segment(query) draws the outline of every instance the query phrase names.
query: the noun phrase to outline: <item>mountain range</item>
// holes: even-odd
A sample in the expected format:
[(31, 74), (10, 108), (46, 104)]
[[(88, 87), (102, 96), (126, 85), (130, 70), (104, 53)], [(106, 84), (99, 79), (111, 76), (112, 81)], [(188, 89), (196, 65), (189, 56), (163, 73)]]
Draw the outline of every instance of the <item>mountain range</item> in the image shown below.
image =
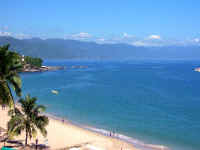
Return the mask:
[(125, 44), (100, 44), (93, 42), (87, 42), (75, 40), (59, 39), (42, 39), (38, 38), (24, 39), (17, 39), (12, 37), (4, 36), (0, 36), (0, 45), (9, 43), (11, 45), (11, 49), (18, 52), (23, 55), (29, 56), (40, 57), (44, 59), (80, 59), (91, 60), (89, 59), (95, 60), (95, 59), (99, 60), (122, 59), (126, 60), (133, 59), (200, 59), (200, 46), (193, 46), (195, 45), (187, 46), (172, 46), (152, 47), (148, 47), (136, 46)]

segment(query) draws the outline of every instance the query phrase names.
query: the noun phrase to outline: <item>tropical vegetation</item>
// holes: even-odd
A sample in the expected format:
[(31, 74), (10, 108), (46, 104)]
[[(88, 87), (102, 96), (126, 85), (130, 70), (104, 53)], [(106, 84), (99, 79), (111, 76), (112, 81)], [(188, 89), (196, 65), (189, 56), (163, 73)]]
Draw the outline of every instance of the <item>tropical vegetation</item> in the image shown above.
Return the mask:
[(31, 66), (40, 67), (42, 66), (43, 60), (40, 58), (28, 56), (24, 56), (26, 57), (24, 58), (25, 64), (30, 64)]
[(24, 98), (26, 99), (20, 99), (19, 102), (21, 105), (21, 109), (15, 108), (15, 110), (10, 110), (9, 114), (11, 117), (10, 121), (8, 123), (8, 135), (11, 137), (19, 135), (24, 131), (25, 131), (25, 144), (26, 146), (28, 142), (28, 138), (31, 139), (32, 137), (36, 137), (37, 133), (37, 131), (40, 131), (43, 136), (47, 136), (47, 132), (45, 128), (48, 124), (49, 121), (47, 117), (41, 114), (44, 110), (45, 112), (45, 107), (42, 105), (37, 105), (36, 101), (38, 100), (34, 97), (30, 97), (30, 95), (28, 95)]
[(11, 108), (15, 107), (14, 106), (14, 101), (11, 88), (13, 88), (17, 96), (21, 96), (21, 79), (18, 73), (22, 68), (21, 59), (20, 55), (17, 53), (9, 50), (9, 44), (2, 46), (0, 46), (0, 104), (8, 105)]
[(0, 46), (0, 105), (7, 105), (11, 108), (9, 111), (10, 118), (11, 118), (7, 124), (8, 128), (7, 134), (9, 138), (11, 138), (20, 134), (25, 131), (25, 147), (27, 144), (29, 139), (36, 136), (38, 131), (40, 131), (43, 136), (47, 136), (47, 131), (45, 127), (47, 126), (49, 121), (47, 117), (41, 114), (41, 113), (45, 111), (45, 107), (43, 105), (39, 105), (35, 102), (38, 100), (34, 97), (30, 97), (30, 95), (26, 95), (25, 99), (21, 98), (20, 98), (19, 103), (22, 106), (18, 107), (15, 107), (15, 104), (14, 99), (12, 94), (14, 90), (16, 96), (21, 97), (21, 84), (22, 86), (20, 75), (19, 77), (19, 72), (23, 71), (24, 67), (24, 65), (28, 64), (35, 67), (40, 67), (42, 64), (42, 60), (39, 58), (34, 58), (27, 56), (24, 58), (17, 53), (9, 50), (10, 45), (8, 44), (6, 45)]

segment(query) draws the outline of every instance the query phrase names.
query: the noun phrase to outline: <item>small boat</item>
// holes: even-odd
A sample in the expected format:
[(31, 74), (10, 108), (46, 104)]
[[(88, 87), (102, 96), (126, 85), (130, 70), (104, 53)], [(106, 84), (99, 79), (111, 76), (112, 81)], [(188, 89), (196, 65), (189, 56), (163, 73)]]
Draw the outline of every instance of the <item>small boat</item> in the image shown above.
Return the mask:
[(200, 72), (200, 68), (195, 68), (194, 71), (199, 72)]
[(55, 90), (51, 90), (52, 93), (57, 95), (58, 93), (59, 92)]

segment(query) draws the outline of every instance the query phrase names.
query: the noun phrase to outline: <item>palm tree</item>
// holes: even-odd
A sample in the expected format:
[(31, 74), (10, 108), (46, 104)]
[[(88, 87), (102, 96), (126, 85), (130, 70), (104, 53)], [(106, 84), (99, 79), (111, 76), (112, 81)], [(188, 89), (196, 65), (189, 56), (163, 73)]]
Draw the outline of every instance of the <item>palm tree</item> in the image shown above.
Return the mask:
[(13, 97), (11, 92), (11, 88), (12, 86), (17, 96), (21, 96), (21, 79), (19, 75), (18, 74), (19, 70), (22, 69), (21, 60), (21, 58), (19, 54), (18, 53), (9, 51), (9, 43), (8, 45), (0, 46), (0, 104), (4, 104), (9, 105), (10, 109), (14, 107), (14, 102)]
[(27, 145), (28, 138), (36, 137), (38, 129), (42, 134), (44, 136), (48, 135), (47, 134), (47, 132), (45, 128), (48, 124), (49, 121), (47, 116), (41, 115), (41, 112), (45, 111), (45, 107), (42, 105), (37, 105), (36, 102), (37, 99), (35, 97), (31, 98), (30, 95), (28, 95), (24, 98), (26, 99), (20, 99), (19, 102), (21, 105), (21, 109), (15, 108), (14, 110), (10, 110), (9, 113), (9, 114), (11, 117), (10, 121), (8, 123), (8, 135), (11, 137), (19, 135), (24, 131), (25, 131), (25, 145)]

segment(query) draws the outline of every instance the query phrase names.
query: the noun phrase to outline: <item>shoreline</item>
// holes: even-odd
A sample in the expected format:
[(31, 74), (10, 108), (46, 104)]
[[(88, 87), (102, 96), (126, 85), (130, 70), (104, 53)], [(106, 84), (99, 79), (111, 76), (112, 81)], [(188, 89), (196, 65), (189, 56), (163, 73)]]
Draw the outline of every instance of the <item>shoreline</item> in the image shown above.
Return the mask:
[(119, 140), (126, 143), (130, 144), (134, 147), (138, 149), (135, 150), (171, 150), (168, 147), (161, 145), (148, 144), (133, 138), (122, 134), (116, 133), (110, 136), (110, 131), (103, 129), (96, 128), (91, 126), (84, 125), (77, 123), (76, 123), (65, 118), (66, 117), (61, 117), (54, 115), (50, 113), (45, 113), (43, 114), (50, 118), (58, 121), (65, 124), (70, 124), (77, 127), (91, 132), (99, 134), (108, 138)]
[(56, 66), (42, 66), (40, 67), (25, 67), (22, 71), (22, 73), (31, 72), (29, 73), (36, 72), (42, 72), (51, 71), (64, 70), (65, 68), (66, 67)]
[[(65, 122), (62, 121), (62, 118), (52, 115), (48, 113), (44, 113), (45, 116), (46, 114), (49, 118), (49, 124), (46, 128), (48, 132), (47, 137), (43, 137), (38, 131), (38, 133), (37, 137), (28, 141), (29, 145), (33, 145), (35, 142), (36, 138), (37, 138), (39, 142), (37, 143), (40, 145), (46, 145), (48, 150), (61, 150), (65, 149), (70, 150), (70, 148), (75, 148), (79, 147), (80, 149), (81, 150), (87, 150), (85, 149), (94, 150), (141, 150), (136, 148), (131, 144), (130, 144), (121, 140), (106, 136), (96, 132), (85, 129), (65, 119)], [(7, 128), (7, 123), (10, 117), (8, 115), (8, 109), (7, 107), (5, 111), (0, 108), (0, 127)], [(21, 141), (23, 144), (25, 136), (25, 135), (24, 131), (21, 135), (17, 136), (14, 139), (17, 141)], [(12, 144), (8, 143), (7, 142), (6, 146), (13, 146)], [(4, 144), (0, 142), (0, 148)]]
[[(146, 144), (141, 141), (139, 141), (130, 137), (117, 133), (115, 133), (115, 136), (110, 136), (110, 132), (106, 130), (102, 129), (98, 129), (94, 127), (79, 124), (62, 117), (59, 117), (50, 113), (42, 113), (45, 115), (49, 118), (49, 124), (47, 127), (48, 134), (47, 137), (42, 137), (40, 133), (39, 133), (37, 137), (39, 140), (39, 144), (48, 146), (50, 150), (60, 150), (68, 147), (69, 148), (80, 146), (85, 148), (87, 148), (87, 146), (92, 146), (91, 150), (169, 150), (168, 148), (161, 145), (156, 145)], [(9, 120), (9, 116), (7, 114), (8, 109), (7, 107), (6, 111), (0, 109), (0, 126), (4, 128), (6, 128), (7, 121)], [(20, 141), (24, 141), (24, 133), (21, 135), (16, 137), (15, 139)], [(34, 144), (35, 142), (35, 138), (28, 142), (30, 143), (28, 144)], [(0, 142), (0, 148), (2, 145), (1, 144)], [(17, 106), (19, 106), (18, 103)]]
[(43, 66), (39, 67), (31, 66), (27, 65), (29, 66), (25, 66), (22, 71), (22, 73), (31, 72), (29, 73), (38, 72), (55, 71), (59, 70), (72, 69), (86, 69), (89, 67), (87, 66), (78, 65), (76, 66), (74, 65), (70, 66), (66, 67), (68, 66)]

